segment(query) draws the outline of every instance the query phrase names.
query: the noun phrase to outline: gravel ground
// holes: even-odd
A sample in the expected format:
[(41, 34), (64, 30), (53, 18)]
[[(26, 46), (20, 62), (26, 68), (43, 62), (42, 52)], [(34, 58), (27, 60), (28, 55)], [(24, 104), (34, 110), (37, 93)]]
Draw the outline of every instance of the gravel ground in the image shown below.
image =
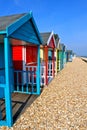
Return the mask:
[[(76, 58), (72, 61), (74, 62), (67, 63), (67, 64), (64, 69), (60, 72), (58, 74), (55, 78), (49, 85), (48, 87), (45, 87), (43, 91), (39, 97), (28, 107), (28, 105), (27, 103), (26, 109), (21, 115), (16, 122), (13, 127), (8, 130), (15, 130), (87, 130), (87, 63), (86, 63), (79, 58)], [(2, 130), (7, 130), (7, 127), (1, 127)]]

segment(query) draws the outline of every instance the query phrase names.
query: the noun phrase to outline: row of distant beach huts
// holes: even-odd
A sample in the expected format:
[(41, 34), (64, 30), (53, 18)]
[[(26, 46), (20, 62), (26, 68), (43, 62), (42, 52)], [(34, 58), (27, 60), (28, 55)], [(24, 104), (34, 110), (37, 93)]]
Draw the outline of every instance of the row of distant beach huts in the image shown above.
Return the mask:
[(0, 17), (0, 99), (5, 101), (5, 108), (6, 112), (5, 115), (6, 115), (5, 119), (3, 119), (3, 115), (1, 105), (0, 103), (0, 125), (8, 126), (12, 126), (13, 125), (12, 106), (12, 93), (16, 92), (18, 93), (33, 94), (38, 94), (39, 96), (41, 89), (41, 87), (49, 84), (52, 79), (56, 76), (59, 71), (63, 69), (67, 62), (69, 61), (71, 62), (75, 56), (75, 54), (71, 51), (73, 50), (67, 50), (65, 45), (60, 43), (60, 39), (58, 35), (52, 32), (40, 33), (39, 32), (31, 12), (27, 14), (24, 14), (15, 15)]

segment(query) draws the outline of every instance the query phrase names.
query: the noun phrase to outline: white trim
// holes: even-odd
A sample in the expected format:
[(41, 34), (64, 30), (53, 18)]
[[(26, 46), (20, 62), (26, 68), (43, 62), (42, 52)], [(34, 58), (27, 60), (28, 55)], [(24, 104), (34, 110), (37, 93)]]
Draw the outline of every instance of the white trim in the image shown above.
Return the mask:
[(24, 48), (24, 49), (25, 54), (24, 59), (26, 65), (26, 45)]
[(55, 46), (56, 49), (56, 41), (53, 33), (53, 37)]
[[(22, 48), (22, 61), (23, 65), (22, 63), (23, 67), (23, 71), (26, 71), (26, 47), (24, 45)], [(23, 73), (23, 84), (27, 83), (26, 82), (26, 73)]]
[(34, 64), (37, 64), (37, 62), (29, 62), (31, 63), (26, 63), (26, 66)]
[(24, 60), (26, 59), (25, 56), (26, 56), (25, 51), (25, 47), (23, 45), (22, 50), (22, 56), (23, 66), (23, 70), (25, 70), (25, 65), (26, 61)]
[(54, 32), (52, 31), (47, 41), (47, 44), (48, 46), (53, 35), (53, 37), (55, 46), (56, 48), (56, 44), (54, 36)]

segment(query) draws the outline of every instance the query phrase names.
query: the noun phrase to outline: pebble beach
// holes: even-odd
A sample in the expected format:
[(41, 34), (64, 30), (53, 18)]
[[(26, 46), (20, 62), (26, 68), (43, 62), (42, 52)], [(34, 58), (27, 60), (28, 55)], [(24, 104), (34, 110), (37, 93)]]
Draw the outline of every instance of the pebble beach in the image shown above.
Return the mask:
[(0, 127), (0, 130), (87, 130), (87, 62), (85, 62), (80, 58), (76, 58), (72, 61), (74, 62), (69, 62), (66, 64), (64, 69), (59, 72), (47, 87), (44, 87), (44, 88), (40, 96), (37, 97), (29, 107), (28, 105), (28, 101), (24, 109), (20, 115), (17, 120), (14, 124), (13, 127), (9, 128), (4, 126), (2, 127)]

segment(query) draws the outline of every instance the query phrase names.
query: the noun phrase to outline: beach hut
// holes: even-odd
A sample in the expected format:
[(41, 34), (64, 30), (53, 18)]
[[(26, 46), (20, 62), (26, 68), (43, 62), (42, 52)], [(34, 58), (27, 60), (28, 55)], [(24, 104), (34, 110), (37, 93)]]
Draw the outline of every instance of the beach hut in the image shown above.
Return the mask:
[(55, 39), (56, 43), (55, 54), (56, 63), (55, 66), (56, 70), (55, 73), (57, 76), (59, 65), (59, 48), (58, 50), (59, 47), (60, 39), (58, 35), (59, 34), (54, 34)]
[(66, 58), (65, 45), (60, 43), (58, 47), (57, 56), (57, 72), (58, 72), (64, 68), (66, 62)]
[(76, 55), (73, 51), (72, 54), (72, 60), (75, 59)]
[[(12, 98), (11, 96), (12, 92), (16, 91), (21, 93), (32, 94), (40, 94), (40, 45), (42, 42), (39, 32), (36, 25), (31, 11), (30, 13), (24, 14), (13, 15), (0, 17), (0, 98), (1, 102), (3, 99), (5, 103), (5, 119), (2, 118), (4, 117), (1, 117), (3, 114), (1, 110), (0, 113), (0, 127), (1, 125), (8, 126), (12, 126), (13, 122), (12, 109)], [(32, 65), (29, 71), (28, 68), (24, 69), (23, 69), (25, 62), (24, 56), (26, 52), (24, 51), (31, 51), (31, 48), (33, 47), (37, 48), (37, 50), (34, 55), (36, 55), (35, 60), (37, 62), (36, 65), (36, 91), (34, 92), (32, 88), (32, 91), (29, 91), (28, 86), (31, 81), (31, 85), (33, 89), (34, 86), (34, 77), (33, 79), (34, 73), (35, 72), (32, 68)], [(24, 80), (26, 80), (26, 86), (24, 89)], [(26, 48), (26, 46), (29, 46), (28, 50), (24, 48)], [(15, 85), (17, 86), (17, 90), (15, 90)], [(26, 79), (24, 79), (24, 75), (26, 75)], [(2, 107), (0, 103), (0, 110), (2, 109), (1, 106)], [(29, 80), (29, 74), (31, 79)], [(28, 61), (30, 63), (31, 61), (32, 60)], [(37, 56), (37, 61), (36, 59)], [(20, 68), (21, 66), (21, 70)]]
[(56, 72), (55, 67), (55, 61), (56, 63), (55, 54), (55, 50), (56, 44), (53, 31), (51, 32), (49, 32), (41, 33), (42, 38), (43, 42), (43, 43), (40, 48), (40, 52), (41, 66), (41, 78), (42, 76), (41, 80), (41, 84), (47, 85), (53, 78), (55, 75), (55, 70)]
[(72, 57), (73, 55), (72, 50), (67, 50), (66, 53), (66, 58), (67, 62), (72, 62)]
[(65, 67), (66, 63), (66, 46), (64, 44), (63, 49), (63, 69)]

